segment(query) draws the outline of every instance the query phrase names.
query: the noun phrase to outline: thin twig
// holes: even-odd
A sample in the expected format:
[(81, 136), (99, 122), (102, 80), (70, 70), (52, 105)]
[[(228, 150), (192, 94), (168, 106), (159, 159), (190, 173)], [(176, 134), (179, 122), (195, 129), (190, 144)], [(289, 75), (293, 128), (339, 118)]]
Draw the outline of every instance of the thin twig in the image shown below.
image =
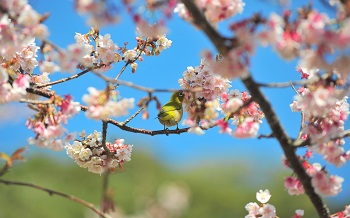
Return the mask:
[[(138, 90), (143, 91), (148, 93), (161, 92), (174, 92), (178, 91), (189, 92), (199, 92), (203, 90), (200, 88), (193, 89), (191, 90), (173, 89), (158, 89), (141, 86), (128, 81), (126, 81), (118, 80), (116, 86), (122, 85), (125, 86)], [(94, 74), (104, 80), (105, 82), (114, 84), (113, 83), (114, 81), (115, 80), (103, 74), (92, 71)]]
[(6, 185), (13, 185), (30, 187), (32, 188), (46, 192), (50, 195), (56, 195), (69, 199), (82, 205), (90, 209), (100, 216), (104, 218), (108, 218), (109, 216), (106, 214), (105, 214), (98, 209), (91, 203), (79, 198), (72, 195), (70, 195), (57, 191), (40, 186), (35, 184), (22, 182), (5, 180), (1, 179), (0, 178), (0, 183), (2, 183)]
[[(300, 139), (301, 138), (303, 133), (302, 132), (302, 131), (305, 126), (305, 114), (302, 110), (301, 113), (301, 121), (299, 130), (298, 137), (296, 138)], [(295, 85), (291, 82), (293, 81), (290, 81), (290, 84), (295, 93), (299, 96), (300, 96), (300, 94), (294, 86)]]
[(142, 108), (138, 108), (140, 109), (138, 110), (131, 116), (123, 122), (120, 124), (124, 126), (128, 123), (140, 113), (144, 108), (145, 107), (140, 107)]
[(305, 80), (295, 81), (283, 82), (279, 83), (275, 82), (271, 83), (259, 83), (257, 82), (256, 84), (261, 87), (268, 88), (287, 88), (291, 86), (291, 85), (296, 86), (302, 86), (310, 84), (318, 81), (319, 79), (318, 77), (314, 77), (316, 78)]
[[(303, 139), (298, 139), (294, 141), (292, 145), (295, 147), (303, 147), (308, 145), (312, 145), (311, 139), (309, 138), (305, 140)], [(337, 136), (333, 138), (330, 139), (330, 141), (334, 141), (340, 139), (347, 138), (345, 137), (350, 137), (350, 129), (349, 129), (347, 130), (346, 130), (342, 132)]]
[(273, 134), (273, 133), (267, 135), (261, 134), (257, 137), (258, 139), (267, 138), (275, 138)]
[(18, 102), (32, 104), (52, 104), (52, 101), (50, 100), (43, 101), (37, 100), (26, 99), (22, 99)]
[(69, 77), (58, 80), (51, 82), (43, 84), (37, 85), (36, 84), (35, 88), (41, 88), (57, 84), (65, 82), (79, 77), (87, 73), (93, 69), (91, 68), (89, 68), (79, 73)]
[(147, 37), (146, 39), (141, 50), (140, 51), (134, 59), (135, 60), (129, 61), (127, 61), (125, 65), (123, 67), (120, 72), (114, 79), (112, 83), (113, 84), (117, 83), (121, 75), (125, 70), (128, 65), (135, 62), (141, 55), (145, 48), (147, 43)]
[(0, 177), (4, 175), (9, 169), (11, 166), (8, 162), (4, 165), (4, 166), (0, 171)]

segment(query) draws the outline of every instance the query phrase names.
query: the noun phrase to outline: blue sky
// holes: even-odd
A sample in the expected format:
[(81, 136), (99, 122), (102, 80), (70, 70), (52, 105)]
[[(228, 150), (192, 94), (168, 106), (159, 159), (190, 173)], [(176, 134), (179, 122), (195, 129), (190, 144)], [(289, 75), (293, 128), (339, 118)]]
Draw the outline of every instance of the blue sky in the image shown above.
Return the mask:
[[(280, 167), (282, 151), (275, 139), (236, 139), (226, 135), (219, 134), (217, 128), (211, 129), (201, 136), (191, 134), (151, 136), (124, 132), (116, 127), (110, 125), (108, 131), (108, 138), (125, 138), (127, 143), (134, 144), (134, 150), (147, 152), (170, 167), (176, 169), (181, 169), (206, 164), (228, 164), (240, 160), (257, 165), (256, 170), (257, 175), (264, 176), (269, 170)], [(144, 62), (139, 62), (137, 72), (132, 75), (130, 68), (125, 71), (120, 79), (131, 81), (142, 86), (158, 88), (179, 88), (178, 79), (182, 77), (182, 72), (189, 66), (198, 66), (200, 61), (200, 52), (206, 48), (214, 49), (212, 45), (202, 32), (198, 31), (175, 15), (168, 23), (169, 31), (167, 37), (174, 42), (170, 48), (157, 57), (144, 57)], [(35, 9), (41, 13), (50, 12), (50, 17), (45, 23), (50, 29), (50, 40), (64, 48), (74, 41), (75, 32), (84, 33), (89, 31), (84, 18), (76, 14), (73, 9), (73, 1), (47, 1), (31, 0), (30, 2)], [(284, 82), (292, 80), (298, 80), (299, 76), (295, 69), (297, 61), (285, 62), (271, 48), (258, 48), (252, 60), (251, 73), (258, 82)], [(300, 122), (300, 114), (292, 113), (289, 106), (295, 94), (291, 87), (282, 89), (263, 89), (264, 93), (267, 95), (287, 132), (293, 137), (298, 133)], [(23, 125), (27, 114), (23, 116), (16, 116), (15, 120), (8, 121), (4, 118), (0, 118), (0, 151), (11, 152), (19, 147), (27, 144), (25, 139), (34, 135)], [(81, 96), (87, 93), (87, 87), (94, 86), (102, 90), (105, 83), (92, 74), (86, 74), (83, 78), (60, 85), (54, 87), (58, 94), (72, 93), (76, 101), (81, 101)], [(124, 42), (134, 45), (135, 32), (134, 25), (129, 16), (123, 14), (122, 19), (117, 25), (105, 27), (100, 29), (101, 34), (110, 33), (114, 42), (123, 47)], [(234, 19), (240, 19), (248, 16), (255, 12), (259, 12), (267, 16), (273, 11), (281, 12), (282, 8), (267, 1), (247, 1), (244, 13)], [(79, 131), (85, 129), (87, 133), (97, 130), (101, 131), (101, 123), (86, 118), (85, 114), (81, 113), (71, 120), (67, 128), (71, 131)], [(153, 130), (158, 130), (163, 128), (155, 118), (157, 113), (154, 102), (149, 106), (150, 119), (143, 121), (139, 115), (128, 124), (131, 126)], [(350, 186), (349, 163), (339, 170), (327, 165), (333, 174), (338, 174), (346, 179), (344, 184), (345, 188)], [(125, 87), (120, 87), (122, 97), (133, 97), (137, 100), (147, 95), (145, 93)], [(232, 89), (246, 90), (238, 79), (232, 82)], [(171, 94), (168, 93), (156, 93), (162, 103), (166, 102)], [(266, 134), (272, 133), (264, 120), (259, 133)], [(116, 64), (108, 74), (110, 76), (116, 75), (121, 68), (121, 64)], [(69, 160), (64, 151), (57, 153), (50, 151), (44, 151), (50, 154)], [(219, 26), (222, 33), (228, 35), (227, 21)], [(71, 76), (67, 74), (56, 74), (50, 79), (54, 80), (58, 78)], [(339, 198), (349, 197), (350, 191), (349, 189), (341, 194)], [(21, 113), (26, 109), (22, 108), (13, 110), (16, 115)], [(30, 147), (31, 152), (43, 151), (41, 148)], [(319, 5), (315, 2), (316, 6), (321, 10), (328, 10)], [(116, 120), (124, 121), (124, 117)], [(269, 184), (263, 184), (267, 189)]]

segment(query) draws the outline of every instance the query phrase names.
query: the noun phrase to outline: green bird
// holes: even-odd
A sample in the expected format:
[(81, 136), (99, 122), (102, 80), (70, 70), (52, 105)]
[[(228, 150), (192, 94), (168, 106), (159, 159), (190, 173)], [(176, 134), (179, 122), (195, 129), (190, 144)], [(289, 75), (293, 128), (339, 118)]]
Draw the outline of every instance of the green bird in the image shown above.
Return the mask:
[(174, 126), (176, 125), (178, 130), (178, 124), (182, 118), (183, 114), (182, 101), (183, 103), (184, 95), (182, 91), (175, 91), (171, 96), (169, 101), (163, 106), (159, 112), (157, 117), (159, 121), (163, 126), (164, 124), (164, 129), (166, 129), (166, 127)]

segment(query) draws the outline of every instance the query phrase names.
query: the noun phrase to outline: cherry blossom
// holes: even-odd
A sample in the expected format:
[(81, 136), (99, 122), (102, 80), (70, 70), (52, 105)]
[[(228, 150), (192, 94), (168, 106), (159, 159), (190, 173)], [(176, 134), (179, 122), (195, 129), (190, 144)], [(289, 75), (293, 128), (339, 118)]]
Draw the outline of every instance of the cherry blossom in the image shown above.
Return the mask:
[(293, 177), (287, 177), (286, 179), (285, 177), (284, 185), (290, 195), (297, 195), (304, 194), (305, 192), (302, 184), (297, 178)]
[(265, 191), (261, 190), (260, 190), (256, 193), (256, 197), (258, 201), (264, 204), (268, 202), (270, 200), (271, 196), (271, 195), (268, 189), (263, 190)]
[(276, 217), (276, 210), (274, 206), (270, 204), (267, 204), (263, 205), (263, 206), (259, 208), (259, 213), (261, 214), (261, 218), (272, 218)]
[(302, 218), (304, 215), (304, 210), (299, 209), (295, 211), (295, 213), (292, 218)]
[(117, 139), (112, 143), (107, 142), (105, 147), (102, 145), (100, 132), (94, 131), (95, 132), (87, 136), (83, 135), (83, 140), (80, 141), (76, 140), (71, 144), (66, 142), (65, 148), (68, 156), (72, 158), (80, 167), (87, 168), (89, 172), (100, 174), (108, 170), (114, 171), (117, 167), (121, 168), (125, 162), (131, 160), (132, 145), (125, 144), (123, 139)]
[(254, 216), (254, 217), (258, 215), (259, 214), (259, 210), (260, 206), (256, 203), (251, 202), (249, 203), (245, 206), (246, 211), (247, 210), (249, 214), (249, 215)]
[(86, 112), (86, 116), (90, 118), (103, 120), (107, 120), (112, 116), (123, 116), (128, 114), (128, 110), (134, 106), (134, 98), (126, 99), (122, 99), (118, 101), (113, 100), (117, 97), (117, 92), (113, 90), (110, 91), (109, 96), (103, 91), (99, 91), (93, 87), (88, 87), (89, 94), (85, 94), (82, 99), (86, 104), (87, 102), (88, 109)]
[(327, 173), (323, 171), (319, 171), (313, 176), (311, 181), (314, 188), (317, 193), (325, 195), (334, 196), (338, 194), (338, 193), (342, 191), (342, 182), (345, 180), (341, 177), (332, 175), (328, 175)]
[(153, 25), (149, 24), (146, 20), (143, 19), (138, 15), (134, 17), (134, 21), (135, 21), (137, 27), (136, 30), (138, 34), (139, 35), (145, 37), (157, 37), (161, 35), (163, 35), (167, 32), (167, 28), (163, 25), (162, 24), (154, 23)]
[(40, 63), (39, 64), (40, 71), (43, 73), (47, 73), (48, 74), (60, 71), (60, 67), (55, 63), (51, 61), (50, 61), (45, 60)]
[(63, 126), (63, 124), (67, 124), (68, 120), (78, 113), (80, 110), (80, 103), (72, 101), (71, 96), (67, 95), (62, 99), (57, 97), (57, 101), (52, 104), (44, 105), (36, 105), (35, 107), (38, 112), (33, 118), (29, 118), (26, 123), (28, 129), (32, 129), (36, 137), (27, 139), (29, 144), (34, 144), (41, 147), (44, 147), (55, 150), (62, 150), (65, 142), (70, 140), (73, 137), (70, 135), (75, 133), (69, 133)]
[[(195, 2), (199, 9), (203, 10), (205, 15), (209, 22), (215, 24), (226, 19), (235, 15), (243, 12), (243, 7), (244, 9), (245, 3), (241, 0), (227, 0), (223, 1), (215, 0), (210, 1), (206, 0), (196, 0)], [(192, 21), (192, 17), (191, 17), (183, 3), (178, 3), (174, 11), (176, 13), (182, 18), (186, 20), (191, 22)]]
[(105, 2), (101, 1), (87, 0), (75, 0), (75, 8), (77, 12), (83, 15), (87, 15), (88, 16), (87, 23), (89, 26), (103, 26), (109, 24), (115, 23), (119, 21), (119, 17), (117, 13), (109, 8), (107, 3), (106, 5)]
[(13, 82), (12, 81), (12, 86), (9, 82), (9, 76), (5, 69), (0, 66), (0, 104), (8, 103), (14, 101), (18, 101), (27, 94), (26, 90), (29, 86), (29, 82), (30, 78), (28, 75), (20, 74), (19, 73)]

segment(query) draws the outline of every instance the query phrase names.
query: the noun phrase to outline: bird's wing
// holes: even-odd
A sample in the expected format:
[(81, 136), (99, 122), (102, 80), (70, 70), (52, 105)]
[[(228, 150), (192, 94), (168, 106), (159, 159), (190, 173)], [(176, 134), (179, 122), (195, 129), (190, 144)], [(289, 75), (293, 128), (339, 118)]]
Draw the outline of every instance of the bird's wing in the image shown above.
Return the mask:
[(164, 120), (166, 120), (170, 119), (174, 117), (174, 113), (171, 112), (177, 111), (176, 107), (175, 109), (164, 109), (166, 110), (162, 109), (163, 110), (159, 111), (157, 118)]

